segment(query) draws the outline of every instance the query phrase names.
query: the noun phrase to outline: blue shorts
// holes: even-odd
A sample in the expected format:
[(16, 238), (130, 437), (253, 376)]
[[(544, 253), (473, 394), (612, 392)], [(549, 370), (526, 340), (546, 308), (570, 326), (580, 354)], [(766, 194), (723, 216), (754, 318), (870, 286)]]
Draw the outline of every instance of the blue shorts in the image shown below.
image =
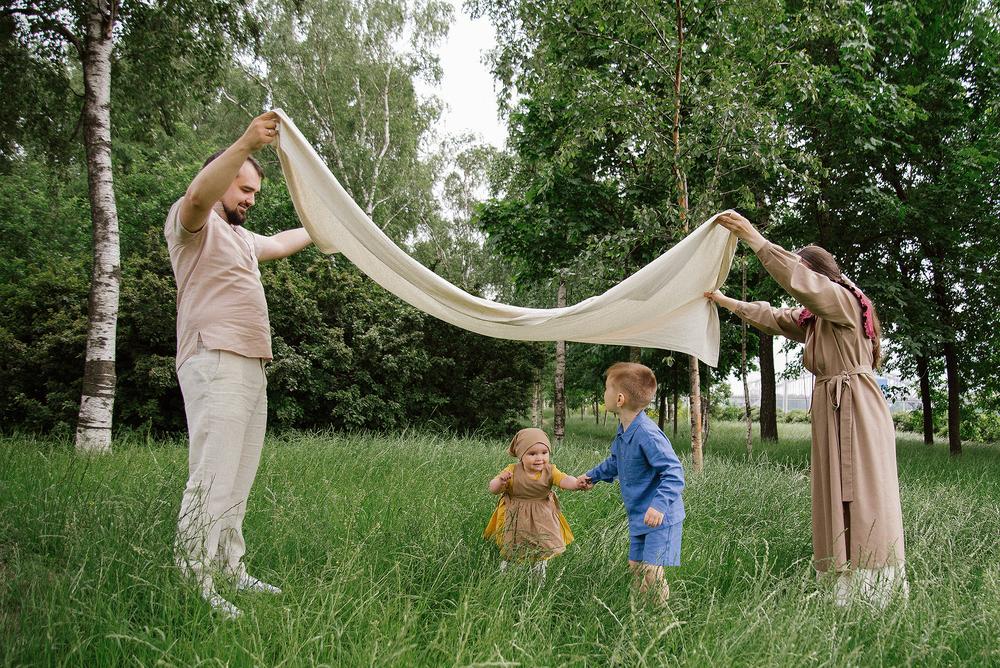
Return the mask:
[(647, 533), (630, 536), (629, 560), (659, 566), (680, 566), (682, 531), (683, 522), (678, 522), (674, 524), (659, 527)]

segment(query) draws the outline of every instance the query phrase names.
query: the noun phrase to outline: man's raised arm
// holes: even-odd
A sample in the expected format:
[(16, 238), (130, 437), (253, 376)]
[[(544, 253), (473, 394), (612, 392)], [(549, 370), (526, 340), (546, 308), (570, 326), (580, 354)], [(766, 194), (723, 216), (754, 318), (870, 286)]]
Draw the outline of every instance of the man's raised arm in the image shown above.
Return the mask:
[(256, 151), (273, 142), (277, 134), (278, 115), (271, 110), (255, 118), (241, 137), (229, 147), (217, 158), (204, 167), (191, 183), (182, 201), (179, 213), (182, 226), (190, 232), (197, 232), (204, 226), (213, 207), (222, 197), (235, 179), (246, 160)]

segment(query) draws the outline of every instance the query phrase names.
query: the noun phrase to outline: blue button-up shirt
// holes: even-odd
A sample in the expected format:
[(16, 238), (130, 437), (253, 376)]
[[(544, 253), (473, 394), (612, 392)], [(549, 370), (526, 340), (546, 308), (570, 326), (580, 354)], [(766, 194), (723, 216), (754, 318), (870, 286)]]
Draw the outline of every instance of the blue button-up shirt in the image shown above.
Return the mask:
[(619, 423), (617, 435), (611, 446), (611, 454), (607, 459), (585, 474), (595, 481), (612, 482), (616, 476), (619, 480), (622, 498), (628, 515), (630, 535), (639, 535), (654, 530), (644, 524), (645, 513), (651, 506), (664, 514), (663, 527), (684, 520), (685, 512), (681, 493), (684, 487), (683, 468), (667, 437), (645, 413), (639, 413), (625, 431)]

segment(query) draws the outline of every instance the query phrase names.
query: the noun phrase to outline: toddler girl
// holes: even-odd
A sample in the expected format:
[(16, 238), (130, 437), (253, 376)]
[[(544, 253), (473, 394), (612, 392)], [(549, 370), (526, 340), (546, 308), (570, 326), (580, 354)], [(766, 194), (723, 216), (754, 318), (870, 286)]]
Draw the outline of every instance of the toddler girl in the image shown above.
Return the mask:
[(551, 489), (553, 485), (569, 490), (587, 489), (586, 483), (562, 472), (549, 462), (550, 444), (545, 432), (535, 427), (518, 431), (509, 448), (510, 455), (520, 461), (503, 469), (489, 484), (490, 493), (502, 495), (484, 533), (484, 538), (496, 540), (503, 558), (501, 569), (505, 568), (509, 559), (516, 559), (534, 562), (539, 572), (544, 576), (546, 560), (563, 552), (574, 537), (561, 511), (556, 495)]

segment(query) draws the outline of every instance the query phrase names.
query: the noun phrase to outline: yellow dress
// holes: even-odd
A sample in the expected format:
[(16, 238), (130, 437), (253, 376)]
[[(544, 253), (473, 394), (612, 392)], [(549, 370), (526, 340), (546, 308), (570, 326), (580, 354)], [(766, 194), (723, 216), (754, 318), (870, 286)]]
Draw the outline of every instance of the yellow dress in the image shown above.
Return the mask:
[[(508, 465), (504, 470), (513, 474), (507, 484), (483, 534), (484, 538), (495, 541), (506, 559), (528, 554), (532, 559), (547, 559), (561, 553), (574, 539), (572, 532), (561, 510), (556, 495), (551, 489), (568, 476), (550, 464), (538, 474), (528, 473), (521, 463)], [(508, 517), (517, 519), (508, 522)]]

